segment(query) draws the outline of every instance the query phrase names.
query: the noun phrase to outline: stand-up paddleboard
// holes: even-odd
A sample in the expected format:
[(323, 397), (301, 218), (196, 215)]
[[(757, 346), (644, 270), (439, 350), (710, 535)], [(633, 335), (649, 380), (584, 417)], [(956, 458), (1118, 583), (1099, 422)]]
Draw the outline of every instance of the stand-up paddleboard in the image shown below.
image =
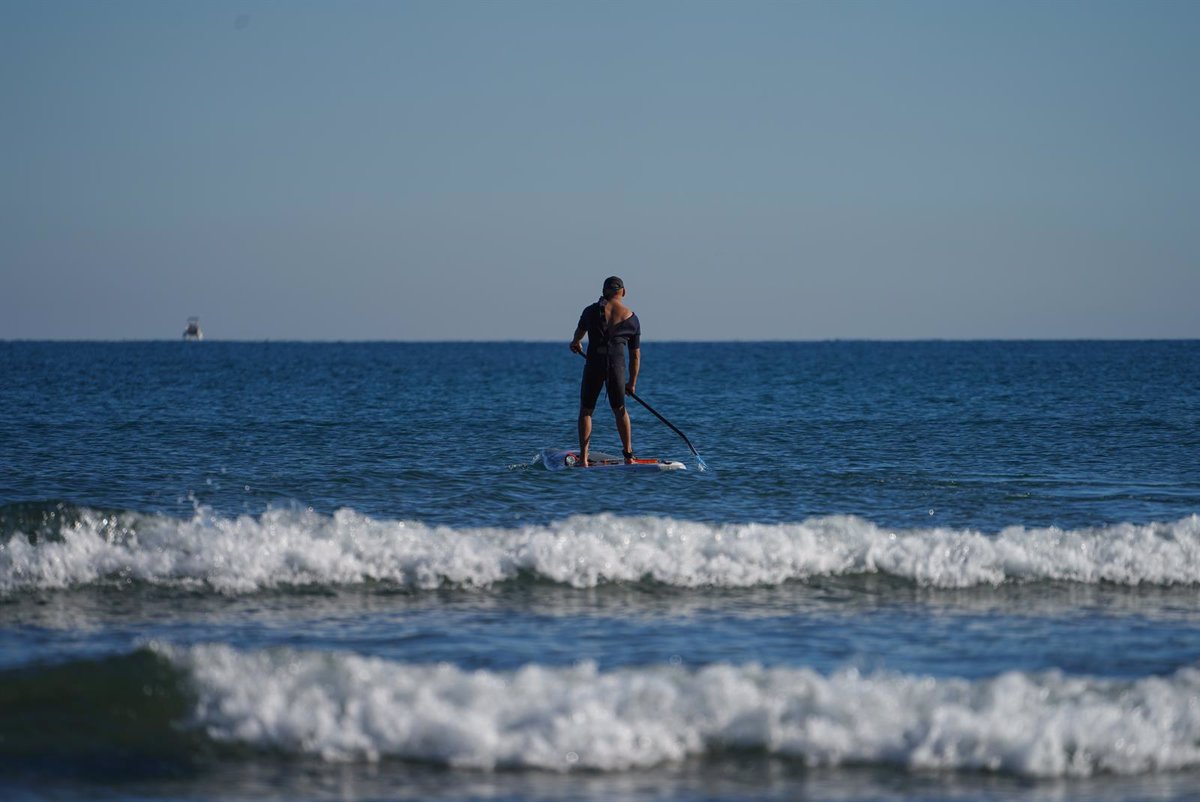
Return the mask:
[[(586, 469), (601, 469), (633, 471), (655, 471), (686, 470), (686, 466), (681, 462), (656, 459), (638, 458), (627, 465), (622, 458), (599, 452), (593, 451), (589, 453), (589, 464)], [(546, 468), (553, 471), (584, 468), (578, 461), (578, 455), (576, 451), (561, 449), (543, 449), (540, 453), (542, 461)]]

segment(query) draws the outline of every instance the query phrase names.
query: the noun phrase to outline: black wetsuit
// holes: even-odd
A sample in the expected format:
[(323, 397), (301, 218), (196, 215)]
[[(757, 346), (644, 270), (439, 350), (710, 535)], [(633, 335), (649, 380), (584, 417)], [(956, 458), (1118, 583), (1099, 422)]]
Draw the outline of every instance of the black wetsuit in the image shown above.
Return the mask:
[(609, 403), (614, 412), (619, 411), (625, 404), (626, 366), (626, 349), (640, 349), (640, 323), (635, 313), (619, 323), (609, 325), (605, 319), (603, 298), (583, 309), (578, 325), (586, 329), (588, 339), (587, 362), (584, 368), (580, 393), (580, 404), (583, 409), (594, 409), (601, 387), (606, 385)]

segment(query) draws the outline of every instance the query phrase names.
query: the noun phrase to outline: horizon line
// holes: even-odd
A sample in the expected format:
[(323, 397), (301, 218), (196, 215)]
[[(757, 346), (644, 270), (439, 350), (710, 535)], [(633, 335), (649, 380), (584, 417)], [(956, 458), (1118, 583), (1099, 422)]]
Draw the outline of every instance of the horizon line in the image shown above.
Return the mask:
[[(1184, 337), (926, 337), (892, 338), (857, 337), (804, 338), (690, 339), (655, 339), (649, 341), (656, 344), (809, 344), (832, 343), (982, 343), (1083, 342), (1191, 342), (1200, 341), (1200, 336)], [(497, 344), (558, 344), (560, 339), (388, 339), (366, 338), (326, 339), (261, 338), (207, 338), (198, 341), (176, 338), (0, 338), (0, 343), (67, 344), (114, 344), (183, 343), (200, 345), (204, 343), (249, 344), (275, 343), (286, 344)]]

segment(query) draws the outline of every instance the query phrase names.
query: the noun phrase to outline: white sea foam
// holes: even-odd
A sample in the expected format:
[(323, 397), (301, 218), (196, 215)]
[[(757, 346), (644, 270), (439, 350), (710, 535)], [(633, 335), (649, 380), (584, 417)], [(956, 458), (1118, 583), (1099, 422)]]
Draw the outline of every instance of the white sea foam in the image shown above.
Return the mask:
[(1200, 670), (1187, 667), (1168, 677), (1128, 681), (1014, 672), (975, 681), (886, 673), (862, 674), (850, 669), (827, 676), (805, 669), (719, 664), (695, 671), (671, 665), (600, 672), (590, 663), (562, 669), (533, 665), (511, 672), (466, 671), (447, 664), (417, 665), (349, 655), (282, 650), (243, 652), (221, 645), (157, 648), (190, 676), (198, 697), (192, 724), (219, 740), (337, 760), (414, 759), (458, 767), (619, 770), (657, 765), (736, 749), (799, 759), (809, 765), (882, 764), (917, 770), (984, 770), (1040, 777), (1146, 773), (1200, 766)]
[(490, 586), (525, 573), (575, 587), (648, 580), (679, 587), (768, 585), (826, 575), (887, 574), (935, 587), (957, 588), (1030, 580), (1159, 585), (1200, 585), (1200, 515), (1173, 522), (1077, 529), (1010, 527), (996, 533), (948, 529), (888, 530), (857, 517), (835, 516), (781, 524), (713, 524), (658, 517), (577, 516), (553, 524), (508, 528), (454, 528), (371, 518), (345, 508), (331, 516), (275, 509), (260, 516), (222, 517), (202, 511), (186, 521), (165, 516), (111, 516), (83, 509), (76, 523), (62, 528), (61, 539), (33, 544), (19, 534), (0, 546), (0, 591), (69, 587), (124, 578), (156, 584), (198, 585), (235, 593), (287, 585), (329, 585), (384, 581), (415, 588)]

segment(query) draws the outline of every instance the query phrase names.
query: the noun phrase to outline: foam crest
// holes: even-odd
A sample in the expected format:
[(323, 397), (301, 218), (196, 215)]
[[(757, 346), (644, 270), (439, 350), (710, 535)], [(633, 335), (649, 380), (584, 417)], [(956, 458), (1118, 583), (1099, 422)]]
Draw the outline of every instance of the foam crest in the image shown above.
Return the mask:
[(935, 587), (956, 588), (1034, 580), (1157, 585), (1200, 585), (1200, 515), (1169, 523), (1126, 524), (1078, 530), (1007, 528), (995, 534), (938, 528), (903, 531), (888, 530), (856, 517), (834, 516), (780, 524), (714, 524), (655, 517), (578, 516), (547, 525), (512, 528), (448, 528), (403, 521), (376, 520), (345, 508), (331, 515), (275, 509), (260, 516), (221, 517), (202, 511), (187, 520), (155, 515), (113, 514), (83, 510), (53, 538), (14, 536), (0, 546), (0, 591), (63, 587), (118, 581), (205, 586), (224, 592), (243, 592), (288, 585), (332, 585), (382, 581), (415, 588), (488, 586), (527, 575), (576, 587), (648, 580), (678, 587), (771, 585), (825, 575), (887, 574)]
[(276, 651), (240, 652), (221, 644), (187, 648), (157, 647), (189, 675), (199, 696), (192, 723), (217, 740), (338, 760), (413, 759), (455, 767), (621, 771), (736, 750), (790, 757), (810, 765), (881, 764), (916, 770), (982, 770), (1040, 777), (1146, 773), (1200, 766), (1200, 671), (1188, 667), (1169, 677), (1123, 681), (1015, 672), (977, 681), (846, 670), (827, 676), (805, 669), (722, 664), (694, 670), (668, 665), (601, 672), (591, 663), (563, 669), (532, 665), (513, 672), (465, 671), (450, 665), (414, 665), (343, 654)]

